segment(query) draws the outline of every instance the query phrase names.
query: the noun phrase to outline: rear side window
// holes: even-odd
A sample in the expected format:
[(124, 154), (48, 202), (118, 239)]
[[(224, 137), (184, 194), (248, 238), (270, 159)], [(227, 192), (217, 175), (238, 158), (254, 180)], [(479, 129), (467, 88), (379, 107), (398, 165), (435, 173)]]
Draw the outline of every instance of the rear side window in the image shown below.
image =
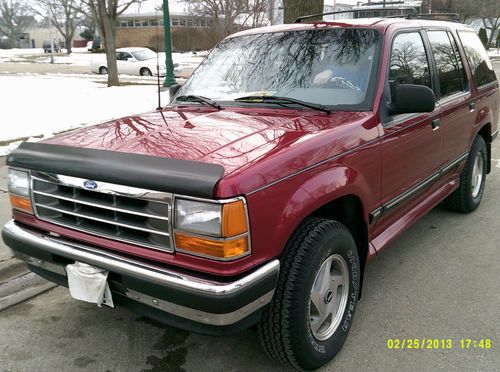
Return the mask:
[(464, 31), (459, 31), (459, 35), (472, 71), (476, 88), (477, 87), (481, 87), (497, 80), (491, 63), (488, 58), (485, 50), (480, 40), (474, 32)]
[(463, 66), (462, 62), (458, 54), (454, 40), (449, 38), (451, 35), (445, 31), (428, 31), (427, 33), (431, 46), (434, 59), (436, 64), (439, 80), (440, 94), (442, 98), (453, 94), (465, 90), (465, 84)]
[(417, 32), (401, 33), (395, 37), (392, 47), (390, 64), (389, 79), (392, 94), (395, 90), (396, 86), (402, 84), (411, 84), (424, 85), (431, 88), (431, 83), (428, 62), (423, 41), (420, 34)]

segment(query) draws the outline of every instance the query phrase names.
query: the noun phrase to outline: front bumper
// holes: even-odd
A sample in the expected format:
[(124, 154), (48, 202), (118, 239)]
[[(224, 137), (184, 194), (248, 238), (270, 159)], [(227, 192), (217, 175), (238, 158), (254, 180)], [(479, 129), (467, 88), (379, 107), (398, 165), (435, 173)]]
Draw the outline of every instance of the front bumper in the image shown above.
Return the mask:
[(279, 260), (274, 260), (264, 265), (247, 275), (227, 282), (170, 269), (151, 262), (146, 262), (52, 235), (46, 232), (34, 229), (11, 220), (4, 227), (2, 233), (3, 240), (13, 251), (16, 256), (27, 263), (31, 270), (52, 281), (67, 286), (65, 266), (76, 261), (83, 262), (109, 271), (109, 283), (115, 302), (126, 305), (136, 311), (152, 317), (165, 323), (200, 333), (213, 334), (231, 333), (249, 326), (257, 320), (261, 309), (271, 301), (279, 272)]

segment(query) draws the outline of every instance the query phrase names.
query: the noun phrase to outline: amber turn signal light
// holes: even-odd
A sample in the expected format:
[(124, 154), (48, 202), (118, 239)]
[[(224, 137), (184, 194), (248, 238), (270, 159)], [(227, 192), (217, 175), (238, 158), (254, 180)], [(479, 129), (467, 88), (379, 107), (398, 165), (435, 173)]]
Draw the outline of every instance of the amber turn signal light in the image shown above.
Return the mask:
[(31, 200), (27, 197), (10, 194), (10, 201), (13, 208), (30, 214), (33, 214), (33, 208), (32, 210)]
[(239, 200), (231, 203), (225, 204), (223, 207), (222, 218), (222, 237), (231, 237), (235, 236), (240, 235), (248, 231), (246, 214), (244, 205), (243, 201)]
[(244, 255), (249, 249), (247, 236), (243, 236), (235, 239), (219, 240), (208, 238), (204, 238), (187, 235), (177, 232), (175, 235), (175, 240), (176, 248), (191, 252), (197, 254), (214, 257), (215, 258), (226, 259), (233, 258)]

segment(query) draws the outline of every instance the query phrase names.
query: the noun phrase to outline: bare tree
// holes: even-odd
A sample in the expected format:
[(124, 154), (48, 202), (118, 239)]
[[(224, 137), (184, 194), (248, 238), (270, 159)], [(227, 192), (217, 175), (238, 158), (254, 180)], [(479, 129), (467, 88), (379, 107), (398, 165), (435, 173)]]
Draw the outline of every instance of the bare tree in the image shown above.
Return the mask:
[(456, 13), (460, 16), (460, 20), (463, 22), (468, 23), (473, 20), (479, 18), (479, 9), (476, 3), (470, 0), (433, 0), (432, 5), (432, 11), (435, 12), (452, 13)]
[(116, 35), (115, 24), (118, 17), (122, 14), (133, 4), (141, 3), (146, 0), (81, 0), (86, 6), (88, 11), (95, 20), (100, 32), (101, 37), (104, 42), (104, 47), (106, 55), (108, 75), (108, 86), (119, 86), (119, 82), (116, 58)]
[(35, 20), (29, 6), (21, 0), (0, 0), (0, 35), (6, 36), (8, 38), (10, 47), (14, 47), (16, 42), (16, 36), (21, 33), (25, 32), (28, 27), (35, 23)]
[(40, 16), (45, 16), (47, 11), (49, 11), (50, 21), (63, 37), (65, 40), (65, 46), (68, 54), (72, 53), (71, 46), (74, 35), (79, 23), (79, 16), (82, 15), (82, 4), (81, 0), (38, 0), (34, 9)]
[(488, 49), (492, 43), (496, 34), (497, 30), (500, 30), (500, 5), (497, 0), (480, 0), (480, 16), (482, 20), (484, 27), (485, 28), (490, 31), (487, 44), (485, 49)]
[(270, 0), (182, 0), (188, 7), (189, 14), (208, 17), (214, 19), (214, 28), (215, 38), (214, 42), (218, 41), (226, 36), (231, 34), (243, 27), (258, 27), (263, 25)]
[(307, 15), (323, 13), (324, 5), (324, 0), (283, 0), (284, 12), (284, 23), (293, 23), (298, 17)]

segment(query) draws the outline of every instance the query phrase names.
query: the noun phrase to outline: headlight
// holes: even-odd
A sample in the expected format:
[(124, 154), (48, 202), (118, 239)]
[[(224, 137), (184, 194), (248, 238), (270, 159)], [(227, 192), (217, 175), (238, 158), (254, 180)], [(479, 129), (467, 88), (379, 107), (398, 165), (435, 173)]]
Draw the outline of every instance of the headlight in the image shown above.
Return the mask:
[(220, 204), (213, 204), (202, 202), (188, 200), (176, 199), (176, 208), (175, 227), (182, 230), (201, 234), (206, 234), (216, 236), (220, 236), (221, 230), (222, 208)]
[(246, 206), (243, 200), (236, 200), (226, 203), (216, 204), (214, 203), (177, 198), (175, 205), (175, 241), (176, 249), (207, 257), (219, 259), (234, 259), (245, 255), (250, 252)]
[(29, 176), (28, 172), (9, 168), (8, 173), (8, 188), (11, 204), (14, 209), (20, 210), (24, 212), (32, 214), (33, 212), (29, 195), (30, 195), (30, 183)]
[(29, 196), (29, 177), (28, 172), (9, 168), (8, 175), (8, 191), (15, 194), (25, 196)]

